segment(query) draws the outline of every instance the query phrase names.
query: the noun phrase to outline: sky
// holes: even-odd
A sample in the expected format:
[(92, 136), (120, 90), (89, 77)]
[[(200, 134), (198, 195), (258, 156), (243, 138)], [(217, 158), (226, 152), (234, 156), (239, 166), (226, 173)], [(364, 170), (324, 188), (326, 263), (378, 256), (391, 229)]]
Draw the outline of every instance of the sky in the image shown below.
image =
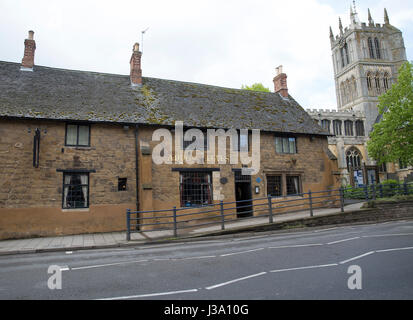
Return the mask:
[[(330, 25), (334, 34), (339, 33), (337, 18), (341, 17), (344, 27), (350, 24), (349, 10), (353, 0), (182, 0), (95, 0), (73, 0), (69, 1), (53, 0), (0, 0), (0, 60), (20, 63), (23, 56), (24, 42), (29, 30), (33, 30), (36, 43), (35, 64), (49, 67), (129, 75), (129, 61), (134, 43), (139, 42), (143, 52), (142, 59), (143, 76), (237, 88), (259, 82), (273, 91), (274, 87), (272, 80), (276, 74), (275, 68), (282, 64), (287, 77), (289, 92), (304, 109), (337, 109), (329, 35)], [(356, 5), (360, 20), (367, 23), (367, 8), (369, 8), (375, 23), (383, 23), (384, 7), (388, 11), (391, 24), (402, 30), (409, 61), (413, 60), (413, 0), (357, 0)]]

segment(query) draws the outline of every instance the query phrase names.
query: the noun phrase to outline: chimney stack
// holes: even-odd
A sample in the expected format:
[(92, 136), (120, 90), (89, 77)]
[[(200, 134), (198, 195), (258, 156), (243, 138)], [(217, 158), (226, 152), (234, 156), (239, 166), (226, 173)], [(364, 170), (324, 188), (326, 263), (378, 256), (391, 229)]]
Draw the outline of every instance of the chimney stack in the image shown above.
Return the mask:
[(279, 93), (282, 97), (287, 98), (288, 98), (289, 95), (288, 94), (287, 79), (287, 75), (282, 71), (282, 66), (280, 66), (276, 68), (277, 75), (275, 76), (273, 80), (274, 84), (274, 89), (275, 93)]
[(28, 70), (32, 71), (33, 70), (34, 62), (34, 57), (36, 46), (36, 44), (33, 38), (34, 32), (30, 30), (28, 35), (28, 39), (26, 39), (24, 43), (25, 45), (24, 56), (22, 60), (21, 70)]
[(133, 48), (133, 52), (130, 61), (130, 78), (132, 86), (137, 86), (142, 85), (142, 77), (141, 62), (141, 58), (142, 54), (139, 50), (139, 43), (135, 43)]

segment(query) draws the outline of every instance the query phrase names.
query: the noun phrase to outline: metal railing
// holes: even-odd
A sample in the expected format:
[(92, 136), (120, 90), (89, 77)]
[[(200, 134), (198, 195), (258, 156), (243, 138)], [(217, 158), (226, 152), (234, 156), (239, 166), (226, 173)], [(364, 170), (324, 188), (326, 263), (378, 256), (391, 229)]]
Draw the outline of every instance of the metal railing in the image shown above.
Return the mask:
[(178, 230), (203, 227), (213, 225), (221, 225), (221, 230), (225, 230), (225, 223), (242, 220), (268, 217), (268, 223), (274, 223), (275, 215), (307, 211), (312, 218), (315, 209), (330, 208), (339, 208), (344, 213), (344, 204), (346, 199), (356, 199), (365, 201), (397, 195), (404, 195), (413, 194), (413, 184), (404, 184), (393, 185), (373, 185), (356, 188), (351, 187), (329, 190), (302, 193), (286, 197), (269, 197), (227, 202), (221, 201), (200, 207), (184, 207), (180, 208), (174, 207), (170, 209), (145, 211), (132, 211), (127, 208), (126, 217), (127, 228), (126, 235), (127, 240), (131, 240), (131, 233), (157, 231), (173, 231), (173, 236), (178, 238)]

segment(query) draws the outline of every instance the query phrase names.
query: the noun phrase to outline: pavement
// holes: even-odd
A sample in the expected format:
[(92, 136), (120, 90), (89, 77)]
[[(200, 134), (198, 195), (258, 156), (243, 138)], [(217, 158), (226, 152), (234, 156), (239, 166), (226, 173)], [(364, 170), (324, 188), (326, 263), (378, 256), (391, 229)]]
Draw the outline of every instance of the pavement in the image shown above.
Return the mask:
[[(175, 240), (172, 230), (152, 231), (134, 233), (131, 234), (131, 241), (126, 241), (126, 231), (119, 232), (99, 233), (49, 237), (41, 237), (24, 239), (0, 240), (0, 255), (4, 255), (24, 253), (30, 253), (60, 251), (71, 251), (89, 249), (98, 249), (131, 246)], [(259, 217), (251, 219), (242, 219), (225, 223), (225, 230), (234, 230), (254, 226), (269, 224), (268, 217)], [(178, 229), (178, 236), (187, 241), (193, 237), (205, 236), (221, 230), (221, 223), (215, 225), (204, 227), (194, 228), (184, 234)], [(306, 218), (311, 218), (308, 210), (298, 212), (274, 216), (274, 223), (296, 220)], [(341, 208), (329, 208), (327, 209), (314, 209), (313, 213), (314, 217), (323, 216), (340, 213)], [(347, 212), (360, 209), (363, 203), (356, 203), (344, 206), (344, 211)]]

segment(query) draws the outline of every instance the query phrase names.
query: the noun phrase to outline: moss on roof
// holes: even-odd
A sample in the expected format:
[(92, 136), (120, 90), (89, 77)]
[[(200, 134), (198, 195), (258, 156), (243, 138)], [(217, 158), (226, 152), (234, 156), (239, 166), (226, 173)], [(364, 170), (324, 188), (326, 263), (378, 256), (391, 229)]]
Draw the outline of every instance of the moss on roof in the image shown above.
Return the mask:
[(143, 86), (131, 87), (129, 76), (59, 69), (39, 66), (35, 66), (33, 72), (20, 71), (20, 64), (0, 61), (0, 116), (8, 117), (105, 122), (135, 123), (140, 124), (172, 125), (179, 120), (187, 127), (233, 128), (253, 128), (268, 131), (327, 135), (292, 97), (285, 99), (276, 93), (258, 92), (177, 81), (143, 77)]

